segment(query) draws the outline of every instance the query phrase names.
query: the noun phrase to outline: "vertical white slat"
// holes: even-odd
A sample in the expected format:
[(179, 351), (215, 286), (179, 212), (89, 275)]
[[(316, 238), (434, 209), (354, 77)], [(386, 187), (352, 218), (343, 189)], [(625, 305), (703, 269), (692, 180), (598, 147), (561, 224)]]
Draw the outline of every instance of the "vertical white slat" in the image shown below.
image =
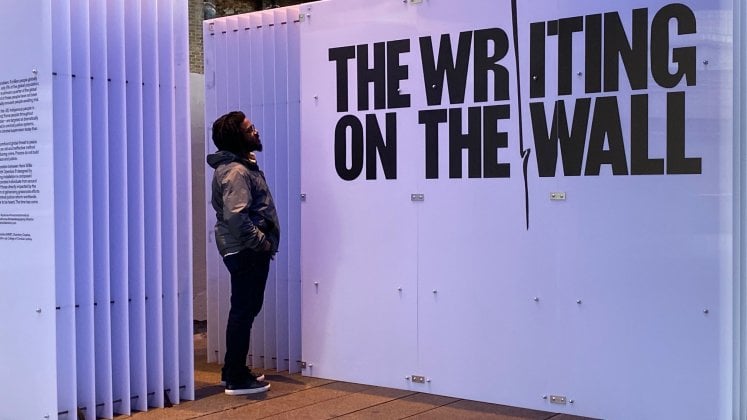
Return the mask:
[[(237, 73), (227, 76), (227, 83), (235, 85), (237, 94), (233, 99), (238, 102), (237, 108), (246, 114), (249, 119), (260, 129), (260, 122), (256, 120), (252, 110), (252, 104), (258, 100), (252, 97), (251, 92), (253, 80), (252, 63), (256, 60), (261, 60), (261, 57), (254, 57), (252, 54), (252, 38), (260, 35), (257, 28), (252, 26), (250, 15), (244, 14), (236, 17), (238, 30), (236, 39), (233, 48), (229, 48), (229, 51), (233, 50), (237, 52)], [(250, 344), (249, 351), (247, 355), (247, 364), (251, 366), (257, 366), (253, 356), (256, 352), (255, 334), (250, 335)]]
[(177, 238), (178, 316), (179, 382), (179, 397), (183, 400), (194, 400), (194, 349), (193, 326), (193, 280), (192, 269), (193, 265), (192, 244), (192, 214), (192, 190), (190, 129), (189, 82), (189, 16), (187, 2), (183, 0), (176, 0), (173, 7), (174, 67), (175, 100), (174, 105), (176, 151), (176, 195), (180, 201), (176, 204)]
[(238, 73), (240, 57), (244, 53), (239, 48), (239, 20), (237, 16), (228, 16), (223, 19), (226, 25), (226, 69), (227, 71), (226, 80), (228, 91), (226, 98), (226, 110), (231, 111), (240, 110), (240, 96), (235, 93), (241, 82), (241, 75)]
[[(215, 48), (216, 82), (215, 91), (216, 117), (224, 114), (229, 111), (228, 105), (229, 87), (227, 80), (227, 32), (225, 19), (215, 20)], [(225, 353), (225, 332), (230, 304), (230, 276), (220, 256), (215, 248), (210, 254), (216, 259), (217, 275), (217, 297), (214, 301), (217, 306), (218, 320), (218, 327), (216, 333), (218, 333), (217, 348), (211, 350), (217, 353), (217, 360), (222, 363)], [(212, 168), (207, 172), (212, 175)]]
[[(237, 26), (237, 21), (235, 17), (230, 16), (222, 19), (219, 26), (220, 30), (220, 41), (217, 57), (222, 68), (218, 90), (218, 104), (224, 106), (219, 115), (236, 110), (238, 101), (234, 92), (236, 88), (237, 68), (238, 62), (235, 47), (235, 30)], [(231, 284), (230, 275), (222, 261), (219, 265), (219, 288), (220, 296), (219, 300), (221, 321), (220, 326), (222, 332), (220, 360), (224, 360), (226, 350), (225, 345), (226, 341), (225, 333), (230, 307)]]
[(177, 307), (177, 253), (176, 246), (177, 240), (176, 221), (176, 177), (174, 133), (174, 102), (173, 21), (173, 0), (158, 0), (158, 78), (159, 114), (160, 168), (161, 194), (161, 226), (162, 244), (161, 257), (162, 271), (163, 333), (162, 337), (163, 347), (163, 360), (164, 390), (171, 403), (179, 403), (179, 359), (177, 325), (178, 320)]
[[(252, 33), (252, 53), (257, 59), (251, 61), (252, 71), (251, 88), (251, 96), (252, 100), (248, 116), (263, 135), (267, 136), (267, 131), (265, 126), (264, 111), (264, 68), (263, 63), (264, 57), (263, 34), (264, 28), (261, 15), (258, 13), (253, 13), (249, 15), (250, 19), (251, 31), (257, 31)], [(261, 311), (254, 321), (251, 333), (250, 348), (251, 366), (264, 367), (263, 357), (264, 355), (264, 311)], [(258, 157), (261, 166), (265, 160), (265, 155)]]
[(747, 234), (745, 220), (747, 209), (745, 205), (745, 181), (747, 181), (747, 167), (744, 163), (745, 143), (747, 136), (747, 125), (742, 117), (747, 109), (747, 56), (743, 53), (747, 39), (747, 8), (744, 2), (734, 2), (734, 61), (735, 73), (734, 88), (736, 97), (733, 104), (735, 117), (734, 122), (734, 187), (733, 214), (734, 238), (733, 261), (734, 269), (732, 293), (734, 302), (733, 309), (732, 339), (734, 347), (731, 392), (731, 413), (733, 418), (747, 418), (747, 279), (745, 272)]
[(732, 314), (732, 330), (729, 338), (733, 342), (732, 369), (730, 383), (731, 414), (733, 418), (747, 418), (747, 368), (747, 295), (747, 279), (745, 275), (745, 243), (746, 235), (744, 222), (746, 213), (744, 192), (747, 167), (744, 163), (745, 139), (747, 135), (744, 119), (738, 117), (744, 115), (747, 96), (745, 89), (747, 56), (743, 53), (747, 39), (747, 10), (744, 2), (735, 2), (733, 11), (734, 27), (734, 87), (735, 96), (733, 104), (734, 119), (733, 124), (734, 137), (733, 158), (734, 173), (733, 178), (733, 232), (733, 275), (732, 296), (733, 301)]
[(238, 93), (238, 109), (248, 114), (251, 106), (251, 84), (252, 80), (251, 65), (252, 61), (259, 58), (253, 57), (251, 48), (252, 44), (252, 36), (256, 35), (257, 31), (252, 29), (250, 19), (248, 14), (237, 15), (238, 23), (238, 73), (239, 75), (236, 92)]
[[(238, 109), (247, 114), (248, 118), (252, 119), (251, 110), (252, 99), (251, 94), (252, 78), (251, 63), (262, 58), (252, 56), (252, 36), (257, 36), (258, 32), (257, 28), (252, 28), (248, 13), (237, 16), (238, 22), (238, 33), (237, 53), (238, 63), (238, 76), (234, 82), (235, 90), (238, 94), (236, 99), (238, 99)], [(250, 347), (247, 357), (249, 365), (253, 365), (252, 355), (252, 348)]]
[(95, 371), (93, 259), (92, 170), (91, 129), (91, 103), (89, 9), (87, 0), (73, 0), (71, 4), (71, 27), (73, 118), (73, 159), (74, 185), (74, 224), (76, 297), (77, 382), (78, 404), (88, 418), (95, 418)]
[[(219, 362), (221, 333), (219, 303), (219, 270), (222, 263), (217, 256), (214, 234), (215, 212), (210, 204), (211, 196), (211, 189), (212, 169), (205, 163), (205, 167), (206, 227), (206, 287), (208, 328), (207, 326), (208, 343), (207, 362)], [(211, 139), (211, 126), (218, 114), (217, 100), (216, 53), (218, 36), (215, 31), (215, 21), (204, 21), (203, 26), (203, 37), (205, 84), (205, 155), (213, 153), (216, 149)]]
[[(263, 62), (264, 71), (263, 96), (264, 108), (263, 137), (270, 141), (265, 142), (260, 158), (267, 179), (268, 185), (273, 193), (277, 190), (277, 174), (278, 140), (276, 133), (276, 105), (277, 99), (275, 87), (275, 38), (275, 15), (273, 11), (266, 11), (261, 13), (262, 25), (262, 42), (264, 47)], [(262, 314), (263, 327), (262, 345), (263, 367), (267, 369), (273, 369), (277, 367), (276, 358), (276, 306), (277, 269), (278, 265), (275, 261), (271, 263), (266, 286)]]
[(109, 1), (107, 5), (106, 27), (108, 28), (107, 41), (108, 97), (109, 129), (109, 213), (110, 241), (107, 245), (110, 255), (111, 330), (112, 382), (113, 413), (131, 415), (130, 386), (130, 358), (128, 286), (128, 210), (127, 133), (127, 120), (125, 55), (125, 7), (122, 1)]
[(53, 78), (54, 182), (55, 194), (55, 277), (57, 316), (56, 320), (58, 412), (67, 415), (70, 419), (77, 410), (76, 375), (75, 306), (74, 229), (74, 211), (73, 168), (71, 164), (73, 156), (72, 96), (70, 10), (70, 2), (52, 2), (52, 14), (56, 17), (52, 20)]
[(300, 373), (301, 349), (301, 278), (300, 259), (301, 205), (300, 196), (301, 192), (300, 173), (301, 163), (300, 152), (301, 148), (300, 139), (300, 76), (300, 44), (299, 7), (288, 7), (288, 14), (288, 137), (289, 141), (288, 150), (288, 176), (289, 212), (286, 224), (289, 263), (288, 264), (289, 275), (288, 286), (289, 364), (289, 373)]
[(163, 312), (161, 214), (160, 145), (159, 137), (160, 123), (160, 108), (158, 90), (158, 11), (156, 2), (146, 1), (141, 4), (142, 19), (143, 95), (143, 174), (144, 178), (145, 238), (146, 339), (147, 357), (148, 405), (152, 407), (164, 407), (163, 338)]
[(4, 1), (0, 28), (1, 80), (0, 108), (3, 114), (0, 125), (0, 244), (0, 333), (0, 348), (0, 416), (10, 419), (25, 418), (35, 419), (56, 416), (58, 404), (56, 392), (56, 332), (55, 243), (52, 236), (55, 226), (54, 212), (53, 87), (52, 7), (49, 1)]
[(145, 276), (145, 238), (144, 191), (143, 146), (142, 33), (142, 6), (140, 0), (129, 1), (125, 10), (125, 55), (126, 97), (127, 115), (126, 120), (127, 142), (127, 167), (128, 271), (128, 284), (129, 308), (131, 409), (141, 411), (147, 410), (147, 372), (146, 341)]
[[(218, 81), (216, 91), (216, 103), (218, 106), (218, 113), (216, 117), (225, 114), (231, 110), (228, 106), (228, 99), (233, 90), (233, 86), (229, 84), (227, 76), (228, 65), (227, 64), (228, 57), (227, 44), (227, 28), (225, 19), (221, 19), (216, 26), (219, 31), (216, 52), (216, 60), (219, 70), (217, 73)], [(219, 254), (214, 254), (218, 260), (218, 289), (219, 295), (218, 299), (219, 315), (220, 348), (219, 359), (220, 362), (224, 362), (226, 341), (225, 335), (228, 316), (230, 308), (230, 294), (231, 290), (230, 275)]]
[(110, 242), (109, 227), (109, 153), (108, 118), (107, 26), (103, 24), (106, 20), (106, 5), (101, 1), (89, 0), (91, 84), (91, 111), (92, 193), (93, 261), (95, 364), (94, 362), (96, 404), (95, 417), (113, 418), (111, 340), (110, 277), (109, 246)]
[(276, 307), (274, 312), (275, 322), (275, 347), (276, 369), (280, 371), (288, 370), (289, 359), (288, 354), (288, 284), (289, 262), (287, 228), (290, 199), (289, 195), (288, 140), (288, 72), (287, 63), (288, 19), (286, 10), (279, 10), (274, 12), (275, 18), (274, 93), (274, 113), (276, 118), (274, 143), (276, 150), (276, 169), (274, 173), (274, 188), (272, 192), (275, 200), (281, 227), (282, 238), (275, 260), (275, 277), (276, 281), (275, 294)]

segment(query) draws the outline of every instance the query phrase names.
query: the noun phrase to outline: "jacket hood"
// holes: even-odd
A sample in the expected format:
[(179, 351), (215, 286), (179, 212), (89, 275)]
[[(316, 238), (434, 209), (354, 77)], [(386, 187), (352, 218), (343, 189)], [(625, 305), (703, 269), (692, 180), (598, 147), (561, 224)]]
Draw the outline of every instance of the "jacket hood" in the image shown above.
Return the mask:
[(206, 159), (208, 164), (214, 169), (215, 169), (222, 165), (233, 162), (240, 162), (240, 158), (231, 152), (223, 150), (225, 151), (219, 151), (213, 154), (209, 154)]

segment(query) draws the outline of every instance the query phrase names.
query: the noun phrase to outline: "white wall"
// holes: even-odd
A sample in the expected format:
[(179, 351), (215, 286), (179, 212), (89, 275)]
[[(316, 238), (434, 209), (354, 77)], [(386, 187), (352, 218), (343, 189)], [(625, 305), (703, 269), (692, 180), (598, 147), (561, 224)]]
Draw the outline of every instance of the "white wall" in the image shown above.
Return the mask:
[[(695, 34), (662, 34), (663, 27), (687, 29), (688, 11), (665, 1), (552, 1), (536, 3), (478, 0), (456, 2), (443, 0), (403, 1), (330, 0), (300, 6), (300, 67), (288, 73), (288, 84), (300, 76), (302, 237), (290, 237), (291, 248), (301, 243), (302, 302), (287, 302), (289, 311), (302, 305), (302, 341), (306, 375), (401, 388), (552, 411), (615, 419), (728, 418), (744, 409), (739, 386), (744, 358), (744, 274), (738, 270), (744, 235), (734, 236), (743, 214), (742, 189), (734, 174), (743, 172), (742, 135), (733, 136), (733, 95), (734, 57), (744, 58), (734, 45), (732, 2), (685, 1), (696, 20)], [(240, 106), (265, 125), (266, 105), (285, 98), (266, 96), (274, 49), (266, 48), (277, 27), (266, 12), (206, 22), (206, 121)], [(438, 51), (442, 34), (448, 34), (456, 51), (461, 32), (498, 37), (486, 43), (487, 64), (506, 68), (499, 81), (508, 85), (507, 97), (494, 91), (496, 78), (475, 84), (476, 51), (471, 39), (465, 38), (466, 75), (464, 100), (457, 99), (460, 83), (438, 78), (426, 84), (420, 39), (427, 36)], [(340, 120), (376, 118), (382, 131), (394, 132), (385, 122), (387, 112), (396, 120), (396, 172), (386, 176), (381, 159), (353, 162), (351, 127), (340, 129), (341, 157), (335, 160), (335, 131)], [(626, 37), (639, 36), (644, 87), (633, 85), (626, 68), (613, 52), (610, 63), (595, 62), (593, 51), (604, 36), (594, 33), (597, 22), (614, 29), (618, 19)], [(207, 222), (208, 327), (213, 333), (209, 360), (220, 361), (228, 279), (218, 258), (213, 257)], [(566, 142), (555, 159), (537, 160), (543, 134), (557, 151), (558, 131), (550, 128), (557, 100), (564, 100), (569, 124), (589, 100), (592, 121), (578, 120), (581, 176), (571, 174), (572, 155)], [(368, 47), (367, 68), (377, 59), (374, 44), (404, 40), (409, 47), (383, 55), (384, 106), (375, 104), (376, 87), (368, 86), (368, 105), (358, 106), (356, 58)], [(694, 81), (665, 85), (660, 75), (677, 70), (671, 48), (696, 48), (690, 71)], [(493, 137), (490, 147), (450, 153), (449, 144), (470, 128), (481, 145)], [(498, 124), (469, 126), (468, 107), (493, 107), (473, 119), (493, 115)], [(613, 81), (611, 67), (619, 63), (619, 88), (594, 89), (595, 74)], [(671, 26), (666, 18), (652, 30), (655, 15), (669, 10), (686, 20)], [(567, 58), (570, 67), (562, 75), (572, 91), (559, 92), (558, 66)], [(439, 123), (429, 139), (424, 118), (449, 119), (455, 128)], [(385, 100), (409, 94), (410, 103), (399, 108)], [(630, 165), (650, 160), (646, 176)], [(548, 162), (557, 164), (555, 174), (539, 176)], [(470, 174), (468, 157), (487, 153), (488, 159), (475, 160)], [(531, 40), (532, 23), (546, 44)], [(329, 50), (351, 46), (340, 51), (339, 67)], [(537, 51), (546, 72), (530, 60)], [(687, 174), (674, 174), (685, 157)], [(450, 173), (451, 162), (461, 162), (462, 169)], [(496, 164), (510, 165), (510, 173), (501, 173)], [(425, 92), (439, 92), (433, 105)], [(573, 51), (559, 51), (559, 44), (572, 45)], [(641, 139), (648, 139), (648, 149), (641, 154)], [(267, 307), (258, 329), (266, 328)], [(347, 111), (337, 102), (347, 97)], [(298, 261), (289, 254), (289, 268)]]
[[(686, 1), (687, 10), (664, 1), (591, 1), (517, 2), (515, 40), (512, 1), (477, 1), (372, 2), (331, 0), (305, 6), (301, 37), (302, 191), (307, 197), (302, 206), (303, 359), (309, 365), (306, 374), (567, 413), (612, 419), (727, 418), (731, 412), (733, 259), (732, 2)], [(438, 49), (442, 34), (448, 34), (456, 51), (460, 33), (485, 30), (498, 41), (488, 41), (486, 55), (498, 54), (506, 72), (482, 85), (474, 72), (479, 54), (470, 39), (464, 38), (467, 62), (464, 100), (457, 99), (458, 81), (438, 79), (426, 82), (420, 37), (429, 37)], [(585, 84), (600, 73), (610, 80), (616, 56), (602, 68), (593, 61), (595, 15), (608, 12), (604, 27), (613, 28), (617, 17), (629, 38), (635, 29), (642, 38), (643, 87), (633, 86), (620, 63), (619, 88), (599, 91)], [(550, 129), (556, 100), (563, 100), (570, 120), (588, 99), (593, 118), (582, 120), (581, 176), (574, 176), (562, 166), (572, 161), (565, 142), (554, 176), (540, 176), (541, 136), (549, 136), (556, 151), (558, 132)], [(387, 112), (396, 118), (396, 176), (386, 177), (379, 157), (370, 168), (352, 152), (352, 130), (339, 122), (361, 120), (366, 139), (374, 115), (383, 131)], [(376, 87), (366, 86), (370, 99), (360, 107), (357, 68), (363, 45), (368, 47), (367, 69), (378, 59), (384, 99), (410, 94), (410, 105), (375, 104)], [(654, 51), (665, 39), (675, 48), (695, 47), (691, 71), (694, 82), (663, 86), (650, 70), (677, 71), (667, 47)], [(690, 9), (697, 24), (696, 34), (661, 34), (667, 24), (651, 25), (658, 12), (675, 11), (684, 30)], [(643, 158), (662, 159), (660, 174), (630, 175), (643, 159), (632, 151), (646, 137), (649, 144)], [(375, 43), (409, 40), (409, 48), (375, 58)], [(481, 125), (490, 113), (474, 113), (475, 125), (469, 125), (468, 107), (505, 113), (494, 126)], [(450, 145), (470, 129), (478, 146), (450, 154)], [(423, 116), (450, 120), (437, 125), (438, 140), (428, 140)], [(538, 23), (545, 48), (530, 39), (532, 23)], [(549, 115), (540, 115), (533, 120), (530, 104), (543, 104)], [(677, 157), (690, 159), (684, 174), (675, 174)], [(510, 174), (488, 173), (497, 162), (510, 166)], [(493, 90), (496, 79), (508, 86), (507, 97)], [(538, 52), (546, 71), (531, 64), (530, 55)], [(634, 9), (647, 8), (647, 14), (634, 25)], [(561, 20), (559, 37), (549, 22), (579, 16), (579, 20)], [(435, 90), (442, 101), (427, 102), (427, 92)], [(566, 404), (552, 404), (551, 395), (567, 397)], [(494, 132), (505, 133), (505, 139), (487, 143)], [(571, 92), (558, 91), (566, 74)], [(558, 67), (565, 58), (571, 66), (559, 76)], [(398, 75), (394, 56), (408, 69)], [(468, 156), (479, 156), (470, 175)], [(436, 163), (438, 176), (429, 173), (427, 162)], [(462, 170), (449, 173), (452, 162), (461, 162)], [(679, 112), (675, 102), (683, 96), (685, 109)], [(586, 29), (569, 36), (574, 23)], [(424, 201), (411, 201), (411, 194), (424, 194)], [(413, 382), (413, 374), (425, 376), (425, 383)], [(573, 51), (558, 50), (568, 39)], [(545, 94), (535, 95), (539, 83), (545, 86)], [(365, 146), (361, 158), (373, 157)], [(593, 165), (595, 155), (607, 164)], [(609, 161), (618, 152), (614, 171)], [(684, 141), (684, 152), (672, 147)], [(564, 201), (551, 198), (564, 192)]]

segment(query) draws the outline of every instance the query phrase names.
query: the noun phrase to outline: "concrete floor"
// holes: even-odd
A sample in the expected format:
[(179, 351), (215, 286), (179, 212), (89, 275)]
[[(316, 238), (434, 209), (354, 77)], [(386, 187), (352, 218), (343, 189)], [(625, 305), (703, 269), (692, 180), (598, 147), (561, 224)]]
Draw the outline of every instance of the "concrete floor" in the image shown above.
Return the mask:
[(356, 419), (437, 419), (564, 420), (579, 420), (583, 417), (531, 410), (408, 391), (306, 377), (285, 372), (261, 371), (273, 386), (267, 394), (244, 396), (229, 396), (224, 394), (223, 387), (218, 384), (220, 377), (220, 365), (206, 363), (206, 338), (204, 334), (195, 334), (195, 377), (196, 401), (187, 401), (169, 408), (155, 409), (128, 417), (122, 416), (118, 417), (138, 420), (155, 419), (323, 419), (341, 418), (349, 420)]

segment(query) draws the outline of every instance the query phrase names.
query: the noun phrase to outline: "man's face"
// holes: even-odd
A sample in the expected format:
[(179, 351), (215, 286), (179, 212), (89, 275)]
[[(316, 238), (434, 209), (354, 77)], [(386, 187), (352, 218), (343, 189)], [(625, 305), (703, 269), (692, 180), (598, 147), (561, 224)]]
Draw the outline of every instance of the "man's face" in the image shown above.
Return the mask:
[(260, 136), (258, 131), (254, 125), (246, 117), (241, 126), (248, 146), (249, 152), (256, 151), (262, 151), (263, 146), (260, 140)]

